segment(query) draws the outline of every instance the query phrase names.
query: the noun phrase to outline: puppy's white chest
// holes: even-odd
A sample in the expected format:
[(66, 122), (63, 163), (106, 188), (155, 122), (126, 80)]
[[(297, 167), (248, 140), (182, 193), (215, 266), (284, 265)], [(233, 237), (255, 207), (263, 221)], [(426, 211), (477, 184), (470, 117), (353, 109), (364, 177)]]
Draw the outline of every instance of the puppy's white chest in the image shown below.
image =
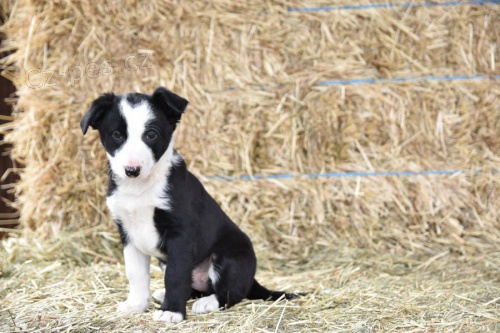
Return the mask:
[(154, 223), (155, 200), (151, 197), (139, 197), (121, 194), (119, 191), (107, 198), (107, 204), (114, 219), (118, 220), (127, 236), (129, 243), (134, 245), (138, 249), (145, 254), (165, 260), (165, 256), (158, 248), (160, 244), (160, 237)]

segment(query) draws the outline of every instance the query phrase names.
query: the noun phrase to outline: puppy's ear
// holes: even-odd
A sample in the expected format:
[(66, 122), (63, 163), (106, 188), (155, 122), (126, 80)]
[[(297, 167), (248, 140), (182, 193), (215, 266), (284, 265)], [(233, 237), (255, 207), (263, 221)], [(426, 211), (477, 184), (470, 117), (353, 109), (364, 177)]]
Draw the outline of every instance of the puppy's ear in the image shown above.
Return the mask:
[(175, 126), (180, 120), (181, 116), (188, 104), (187, 100), (170, 91), (162, 87), (158, 87), (154, 92), (152, 96), (152, 100), (154, 105), (165, 112), (169, 121)]
[(89, 126), (96, 128), (103, 115), (105, 111), (109, 110), (112, 106), (114, 102), (115, 96), (113, 93), (106, 93), (101, 96), (92, 102), (91, 106), (87, 112), (81, 120), (80, 125), (84, 135), (85, 135), (87, 131)]

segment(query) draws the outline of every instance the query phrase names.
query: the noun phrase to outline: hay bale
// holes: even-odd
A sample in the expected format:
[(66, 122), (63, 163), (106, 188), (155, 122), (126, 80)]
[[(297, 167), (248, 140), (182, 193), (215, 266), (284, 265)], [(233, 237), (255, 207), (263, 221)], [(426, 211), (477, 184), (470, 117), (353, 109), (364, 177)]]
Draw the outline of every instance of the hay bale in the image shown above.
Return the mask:
[[(262, 224), (275, 226), (287, 218), (298, 240), (284, 240), (283, 251), (314, 234), (314, 242), (329, 244), (331, 235), (350, 238), (357, 245), (396, 244), (412, 247), (407, 239), (421, 239), (430, 247), (445, 240), (459, 246), (479, 235), (498, 241), (498, 178), (493, 170), (498, 170), (499, 111), (495, 106), (500, 92), (494, 81), (392, 83), (360, 86), (316, 87), (314, 82), (337, 78), (382, 77), (491, 73), (498, 67), (495, 46), (499, 24), (497, 6), (478, 6), (415, 8), (307, 13), (286, 13), (287, 3), (253, 4), (218, 2), (207, 4), (148, 2), (129, 2), (126, 7), (116, 3), (58, 2), (48, 4), (16, 1), (4, 30), (9, 38), (6, 47), (17, 51), (3, 62), (10, 67), (4, 72), (17, 83), (19, 98), (12, 131), (6, 138), (15, 145), (13, 156), (25, 164), (18, 187), (18, 202), (24, 227), (37, 228), (50, 221), (69, 231), (110, 223), (104, 205), (106, 161), (95, 132), (84, 140), (77, 124), (91, 101), (102, 92), (152, 91), (158, 85), (166, 85), (191, 101), (178, 133), (178, 146), (196, 175), (224, 175), (321, 172), (328, 171), (457, 169), (482, 172), (440, 177), (281, 181), (281, 185), (262, 181), (258, 184), (213, 182), (208, 185), (220, 202), (234, 196), (242, 208), (226, 204), (229, 214), (237, 220), (248, 219), (249, 229), (268, 240), (282, 239), (282, 231), (263, 232)], [(299, 215), (288, 218), (292, 206)], [(272, 195), (286, 189), (286, 197)]]

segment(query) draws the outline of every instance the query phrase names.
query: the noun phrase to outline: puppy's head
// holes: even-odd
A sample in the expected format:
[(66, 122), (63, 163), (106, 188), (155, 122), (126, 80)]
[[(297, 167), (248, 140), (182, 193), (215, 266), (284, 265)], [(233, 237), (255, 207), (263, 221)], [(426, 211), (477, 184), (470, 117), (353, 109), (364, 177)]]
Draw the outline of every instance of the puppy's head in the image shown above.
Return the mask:
[(121, 95), (115, 95), (111, 93), (105, 94), (93, 101), (90, 108), (80, 122), (81, 129), (85, 135), (89, 126), (99, 131), (101, 141), (106, 151), (113, 173), (120, 178), (133, 178), (144, 179), (149, 176), (155, 165), (163, 156), (171, 144), (174, 131), (188, 103), (185, 99), (164, 88), (157, 88), (152, 95), (148, 95), (136, 93)]

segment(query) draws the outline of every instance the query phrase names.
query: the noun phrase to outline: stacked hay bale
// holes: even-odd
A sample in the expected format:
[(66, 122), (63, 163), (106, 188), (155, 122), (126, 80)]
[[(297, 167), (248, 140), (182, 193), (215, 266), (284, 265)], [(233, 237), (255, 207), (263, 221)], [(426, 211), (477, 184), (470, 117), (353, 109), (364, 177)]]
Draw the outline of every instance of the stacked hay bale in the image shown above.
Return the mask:
[[(224, 1), (198, 2), (128, 1), (126, 5), (112, 1), (97, 2), (57, 1), (48, 3), (19, 0), (11, 4), (10, 17), (3, 29), (9, 39), (5, 47), (15, 52), (4, 60), (5, 74), (16, 82), (19, 97), (13, 125), (6, 138), (15, 145), (12, 155), (26, 165), (16, 190), (23, 227), (41, 229), (49, 223), (67, 231), (113, 227), (104, 205), (106, 160), (95, 132), (84, 138), (77, 124), (93, 99), (106, 91), (149, 93), (162, 84), (191, 101), (178, 132), (176, 145), (197, 176), (295, 174), (296, 178), (280, 180), (219, 180), (205, 177), (204, 184), (233, 219), (253, 237), (263, 255), (279, 257), (293, 255), (304, 256), (344, 239), (359, 247), (438, 251), (444, 246), (462, 250), (479, 250), (496, 246), (500, 243), (499, 209), (500, 87), (496, 79), (453, 81), (419, 81), (329, 86), (317, 84), (329, 80), (487, 74), (499, 74), (499, 6), (415, 7), (307, 12), (288, 11), (301, 4), (283, 1), (255, 3)], [(339, 171), (415, 171), (444, 169), (464, 171), (449, 175), (428, 175), (381, 177), (307, 178), (303, 174)], [(341, 1), (328, 1), (331, 6)]]

